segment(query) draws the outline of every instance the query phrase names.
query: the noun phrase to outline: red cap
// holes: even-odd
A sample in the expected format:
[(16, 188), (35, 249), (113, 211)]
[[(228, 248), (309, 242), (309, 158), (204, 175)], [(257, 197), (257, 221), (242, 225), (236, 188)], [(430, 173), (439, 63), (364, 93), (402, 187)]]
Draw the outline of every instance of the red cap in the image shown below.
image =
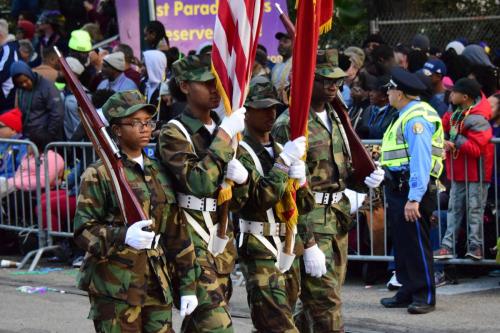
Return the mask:
[(16, 131), (17, 133), (21, 133), (22, 131), (22, 115), (21, 111), (17, 108), (14, 108), (2, 114), (0, 114), (0, 122)]
[(35, 25), (31, 22), (27, 20), (19, 20), (17, 24), (17, 27), (23, 30), (25, 34), (25, 38), (31, 40), (33, 39), (35, 32)]

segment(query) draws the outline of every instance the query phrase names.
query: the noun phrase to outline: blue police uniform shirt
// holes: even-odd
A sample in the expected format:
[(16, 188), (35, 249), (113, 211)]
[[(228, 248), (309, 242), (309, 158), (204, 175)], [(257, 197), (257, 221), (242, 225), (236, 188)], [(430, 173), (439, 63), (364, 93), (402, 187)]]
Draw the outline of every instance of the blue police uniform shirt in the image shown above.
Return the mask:
[[(432, 137), (436, 129), (433, 123), (429, 122), (422, 117), (415, 117), (408, 121), (404, 130), (404, 137), (408, 145), (409, 163), (410, 174), (409, 185), (410, 189), (409, 191), (408, 200), (412, 200), (420, 202), (426, 191), (430, 177), (432, 161), (431, 157), (432, 149)], [(421, 101), (412, 101), (399, 111), (399, 118), (410, 108)], [(420, 134), (413, 131), (415, 123), (420, 123), (423, 129)], [(405, 165), (400, 167), (394, 167), (388, 168), (393, 171), (400, 171), (407, 170), (409, 166)]]

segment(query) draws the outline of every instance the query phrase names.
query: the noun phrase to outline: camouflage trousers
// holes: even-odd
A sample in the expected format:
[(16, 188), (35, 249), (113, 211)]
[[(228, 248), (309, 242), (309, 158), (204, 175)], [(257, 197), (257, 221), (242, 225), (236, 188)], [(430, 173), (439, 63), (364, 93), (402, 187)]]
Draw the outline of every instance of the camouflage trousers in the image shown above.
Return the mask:
[(103, 296), (94, 296), (89, 296), (91, 307), (89, 319), (93, 319), (96, 332), (101, 333), (143, 332), (146, 333), (173, 333), (172, 322), (172, 304), (166, 304), (161, 297), (154, 297), (151, 295), (146, 295), (145, 302), (143, 306), (133, 306), (123, 301)]
[(327, 273), (319, 279), (306, 274), (303, 265), (301, 268), (301, 294), (300, 296), (302, 307), (295, 312), (295, 322), (301, 333), (308, 333), (343, 332), (344, 328), (341, 307), (341, 288), (344, 282), (345, 278), (347, 263), (347, 255), (348, 239), (347, 234), (335, 235), (315, 233), (315, 238), (319, 247), (324, 253), (326, 257)]
[(275, 259), (240, 259), (240, 266), (246, 281), (247, 299), (251, 312), (251, 316), (254, 327), (258, 333), (298, 333), (293, 320), (293, 312), (292, 305), (294, 305), (298, 297), (298, 289), (300, 285), (297, 279), (297, 273), (300, 269), (300, 265), (298, 260), (295, 261), (290, 271), (284, 274), (279, 271), (275, 265)]
[(206, 259), (209, 254), (205, 254), (205, 257), (201, 256), (199, 249), (197, 249), (199, 268), (201, 272), (197, 274), (198, 278), (197, 283), (197, 294), (199, 305), (190, 316), (186, 316), (182, 324), (181, 332), (188, 333), (206, 333), (210, 332), (217, 333), (233, 333), (232, 322), (228, 306), (228, 303), (232, 293), (232, 282), (229, 274), (219, 274), (214, 266), (209, 264)]

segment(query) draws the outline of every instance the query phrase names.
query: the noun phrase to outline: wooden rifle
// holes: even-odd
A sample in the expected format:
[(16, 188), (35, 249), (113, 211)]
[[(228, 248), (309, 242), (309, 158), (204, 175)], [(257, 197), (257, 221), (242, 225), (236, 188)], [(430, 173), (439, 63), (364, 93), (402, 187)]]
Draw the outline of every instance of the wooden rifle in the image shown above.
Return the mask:
[(146, 220), (147, 218), (137, 198), (133, 192), (125, 176), (122, 157), (118, 148), (109, 135), (100, 117), (83, 88), (80, 82), (71, 69), (69, 65), (58, 49), (55, 46), (54, 49), (57, 54), (67, 84), (73, 93), (79, 105), (79, 114), (84, 128), (103, 164), (111, 181), (112, 188), (117, 200), (120, 211), (126, 224), (130, 225), (138, 221)]

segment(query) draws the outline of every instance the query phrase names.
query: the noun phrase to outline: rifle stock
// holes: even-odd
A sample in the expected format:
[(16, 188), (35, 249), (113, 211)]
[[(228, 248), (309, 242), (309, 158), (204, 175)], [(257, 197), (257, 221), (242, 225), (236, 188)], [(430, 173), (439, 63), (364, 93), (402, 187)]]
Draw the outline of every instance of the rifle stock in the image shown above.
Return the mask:
[(147, 219), (146, 215), (126, 179), (121, 156), (118, 148), (107, 132), (103, 123), (78, 79), (71, 70), (65, 59), (56, 47), (54, 47), (58, 57), (66, 82), (78, 101), (80, 118), (87, 134), (92, 142), (94, 148), (100, 157), (111, 180), (111, 184), (115, 195), (123, 218), (126, 224), (132, 224), (138, 221)]

